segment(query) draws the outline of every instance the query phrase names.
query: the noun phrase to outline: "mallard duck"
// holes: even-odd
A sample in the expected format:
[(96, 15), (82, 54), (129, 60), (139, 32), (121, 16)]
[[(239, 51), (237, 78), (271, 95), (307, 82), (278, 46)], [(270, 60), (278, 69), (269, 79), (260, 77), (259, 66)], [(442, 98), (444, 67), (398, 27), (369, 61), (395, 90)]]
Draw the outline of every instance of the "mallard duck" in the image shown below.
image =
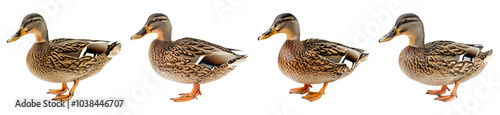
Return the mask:
[[(450, 41), (435, 41), (424, 44), (424, 29), (423, 24), (419, 17), (411, 12), (400, 16), (397, 20), (392, 30), (379, 40), (379, 42), (386, 42), (391, 40), (395, 37), (401, 35), (406, 35), (409, 39), (409, 44), (401, 52), (399, 58), (399, 64), (402, 71), (410, 78), (423, 84), (429, 85), (442, 86), (440, 90), (428, 90), (426, 94), (439, 95), (435, 100), (446, 102), (453, 100), (457, 95), (457, 89), (460, 83), (462, 83), (478, 75), (483, 69), (492, 57), (492, 50), (481, 52), (483, 46), (476, 44), (467, 44)], [(446, 85), (455, 84), (454, 88), (450, 95), (441, 95), (450, 90)]]
[[(278, 64), (281, 71), (284, 75), (297, 82), (304, 84), (304, 87), (290, 89), (290, 94), (303, 94), (308, 93), (307, 95), (302, 97), (302, 98), (312, 102), (318, 100), (323, 95), (328, 83), (347, 76), (358, 66), (358, 64), (366, 59), (368, 55), (364, 50), (347, 46), (342, 44), (325, 40), (313, 38), (300, 41), (300, 33), (299, 24), (295, 16), (289, 13), (285, 13), (277, 16), (269, 30), (259, 37), (258, 40), (263, 40), (268, 38), (277, 33), (285, 33), (287, 37), (286, 41), (282, 46), (278, 58)], [(323, 82), (323, 86), (319, 92), (308, 92), (312, 84), (318, 84)]]
[[(62, 83), (62, 89), (51, 89), (46, 93), (58, 95), (51, 100), (67, 101), (73, 97), (76, 86), (78, 85), (79, 81), (90, 77), (96, 74), (115, 56), (120, 52), (121, 44), (117, 42), (110, 43), (109, 41), (100, 40), (78, 39), (62, 38), (51, 40), (49, 42), (48, 32), (45, 20), (40, 14), (33, 13), (25, 16), (21, 26), (17, 33), (7, 40), (7, 44), (15, 41), (27, 34), (34, 34), (36, 39), (34, 43), (29, 51), (26, 59), (27, 65), (32, 74), (45, 81), (58, 83)], [(74, 81), (74, 84), (68, 95), (63, 95), (68, 89), (66, 82)]]
[(191, 100), (201, 94), (200, 89), (200, 84), (211, 82), (221, 78), (234, 69), (237, 65), (246, 60), (247, 56), (245, 55), (240, 55), (233, 52), (239, 50), (224, 47), (219, 45), (202, 40), (193, 38), (184, 38), (173, 41), (171, 40), (172, 28), (169, 18), (164, 14), (160, 13), (156, 13), (149, 16), (146, 23), (141, 30), (131, 37), (132, 41), (141, 38), (149, 33), (155, 33), (159, 36), (150, 44), (149, 55), (150, 62), (154, 70), (161, 76), (169, 80), (181, 83), (193, 84), (193, 90), (189, 93), (181, 93), (179, 98), (170, 98), (175, 102), (185, 102)]

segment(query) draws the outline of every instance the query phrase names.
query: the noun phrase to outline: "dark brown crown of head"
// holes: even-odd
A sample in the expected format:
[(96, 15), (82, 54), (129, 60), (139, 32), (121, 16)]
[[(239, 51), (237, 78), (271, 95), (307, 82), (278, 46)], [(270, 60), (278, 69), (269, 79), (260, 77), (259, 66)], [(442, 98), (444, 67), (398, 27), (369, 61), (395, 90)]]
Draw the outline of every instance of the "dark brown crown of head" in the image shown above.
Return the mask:
[(398, 29), (399, 27), (400, 26), (407, 23), (414, 22), (421, 22), (420, 18), (415, 14), (411, 13), (407, 13), (405, 14), (401, 14), (403, 15), (399, 16), (395, 24)]
[(147, 24), (149, 25), (151, 23), (157, 22), (165, 20), (169, 20), (169, 19), (165, 14), (159, 13), (153, 13), (155, 14), (151, 14), (148, 18)]
[(32, 13), (27, 15), (23, 18), (22, 25), (23, 26), (25, 26), (31, 23), (39, 21), (44, 21), (44, 19), (40, 14), (36, 13)]
[(284, 13), (279, 15), (278, 15), (275, 20), (274, 22), (277, 24), (283, 22), (295, 20), (297, 20), (295, 16), (293, 14), (289, 13)]

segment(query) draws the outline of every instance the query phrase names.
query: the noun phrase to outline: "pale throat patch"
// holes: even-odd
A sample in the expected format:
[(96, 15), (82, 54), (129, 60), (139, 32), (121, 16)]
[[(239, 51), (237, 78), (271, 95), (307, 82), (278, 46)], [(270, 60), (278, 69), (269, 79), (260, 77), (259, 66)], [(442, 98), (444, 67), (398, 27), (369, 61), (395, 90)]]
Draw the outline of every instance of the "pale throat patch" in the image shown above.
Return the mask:
[(415, 41), (416, 37), (412, 32), (408, 31), (403, 33), (402, 34), (402, 35), (406, 35), (409, 39), (409, 44), (407, 45), (414, 46), (415, 46)]
[(296, 36), (296, 34), (289, 29), (285, 28), (281, 29), (279, 33), (285, 33), (287, 37), (287, 40), (298, 40), (298, 36)]
[(35, 29), (31, 29), (33, 30), (30, 30), (28, 34), (30, 33), (34, 34), (35, 38), (35, 41), (38, 42), (45, 42), (45, 38), (44, 40), (42, 34), (39, 30)]
[(157, 29), (154, 30), (150, 32), (152, 33), (156, 33), (157, 35), (157, 39), (162, 40), (164, 40), (164, 34), (163, 36), (164, 32)]

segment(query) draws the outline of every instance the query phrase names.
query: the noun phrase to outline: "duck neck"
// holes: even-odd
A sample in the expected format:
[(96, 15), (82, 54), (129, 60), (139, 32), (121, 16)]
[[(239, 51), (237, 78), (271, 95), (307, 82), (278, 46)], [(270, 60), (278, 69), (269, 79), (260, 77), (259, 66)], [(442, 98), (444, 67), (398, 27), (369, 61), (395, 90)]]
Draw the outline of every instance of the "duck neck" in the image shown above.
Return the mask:
[(300, 42), (300, 28), (298, 22), (291, 22), (293, 23), (289, 23), (289, 25), (287, 25), (285, 29), (281, 30), (281, 32), (286, 33), (287, 39), (288, 40), (296, 40)]
[(287, 37), (287, 38), (281, 49), (280, 54), (292, 55), (299, 55), (295, 52), (299, 52), (299, 53), (304, 50), (305, 50), (303, 45), (300, 40), (300, 29), (298, 23), (290, 23), (290, 25), (286, 25), (288, 26), (280, 31), (280, 32), (285, 33)]
[(158, 34), (157, 40), (158, 39), (159, 40), (170, 42), (172, 42), (171, 38), (172, 32), (172, 26), (171, 28), (170, 24), (164, 24), (166, 25), (157, 29), (153, 30), (153, 32)]
[(287, 34), (287, 41), (290, 40), (300, 41), (300, 35), (298, 34), (289, 34), (291, 35)]
[(36, 31), (34, 32), (33, 32), (35, 36), (35, 42), (47, 42), (49, 41), (48, 36), (48, 30), (46, 29), (40, 29), (42, 30), (36, 29), (36, 30), (34, 29), (30, 31)]
[(171, 39), (171, 33), (169, 32), (164, 32), (166, 33), (160, 32), (156, 34), (158, 35), (157, 39), (159, 40), (168, 42), (172, 42)]
[(424, 29), (422, 25), (423, 24), (420, 24), (418, 25), (414, 28), (408, 32), (407, 36), (409, 37), (409, 46), (411, 46), (419, 48), (424, 47), (424, 42), (425, 38)]

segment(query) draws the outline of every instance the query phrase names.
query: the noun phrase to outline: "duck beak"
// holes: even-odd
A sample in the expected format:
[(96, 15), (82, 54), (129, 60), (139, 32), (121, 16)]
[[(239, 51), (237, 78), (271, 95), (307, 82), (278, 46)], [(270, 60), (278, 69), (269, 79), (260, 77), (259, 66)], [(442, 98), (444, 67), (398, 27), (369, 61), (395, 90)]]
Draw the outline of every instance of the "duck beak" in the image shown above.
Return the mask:
[(274, 26), (271, 27), (271, 28), (259, 37), (258, 36), (258, 40), (263, 40), (268, 38), (272, 36), (273, 35), (278, 33)]
[(134, 40), (139, 39), (148, 34), (148, 33), (152, 33), (151, 32), (146, 24), (142, 29), (131, 37), (131, 40)]
[(26, 34), (26, 32), (23, 27), (20, 27), (20, 28), (16, 34), (15, 34), (10, 38), (7, 40), (7, 43), (10, 43), (18, 40), (18, 39)]
[(379, 43), (386, 42), (392, 40), (393, 38), (398, 36), (402, 34), (398, 31), (397, 27), (394, 27), (392, 30), (379, 40)]

